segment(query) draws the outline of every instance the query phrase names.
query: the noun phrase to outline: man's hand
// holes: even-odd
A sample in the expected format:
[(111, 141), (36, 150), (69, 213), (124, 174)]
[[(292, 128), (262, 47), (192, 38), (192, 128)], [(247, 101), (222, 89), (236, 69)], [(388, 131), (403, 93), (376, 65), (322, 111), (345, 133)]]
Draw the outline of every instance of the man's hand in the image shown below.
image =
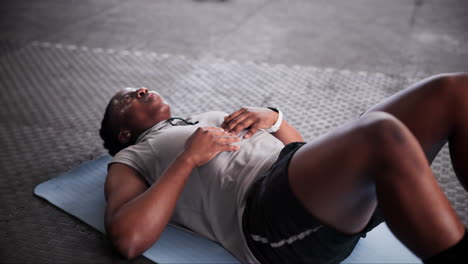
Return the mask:
[(219, 153), (225, 151), (234, 151), (239, 150), (239, 146), (231, 144), (242, 140), (238, 137), (225, 131), (221, 128), (217, 127), (199, 127), (189, 138), (185, 144), (185, 151), (181, 154), (187, 162), (194, 167), (202, 166), (212, 159)]
[(244, 129), (248, 128), (249, 130), (244, 136), (244, 138), (248, 138), (255, 134), (259, 129), (267, 129), (274, 125), (278, 118), (278, 113), (270, 109), (266, 108), (242, 108), (237, 111), (225, 117), (224, 121), (220, 126), (226, 131), (232, 133), (236, 135)]

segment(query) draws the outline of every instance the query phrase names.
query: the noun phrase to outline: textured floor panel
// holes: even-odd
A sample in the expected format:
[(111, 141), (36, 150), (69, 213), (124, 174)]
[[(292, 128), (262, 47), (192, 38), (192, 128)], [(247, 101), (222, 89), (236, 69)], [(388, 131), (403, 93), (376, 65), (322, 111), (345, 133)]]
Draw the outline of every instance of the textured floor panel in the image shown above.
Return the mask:
[[(0, 154), (0, 165), (3, 170), (0, 185), (0, 260), (7, 262), (114, 262), (123, 261), (112, 249), (107, 239), (78, 220), (33, 196), (32, 191), (34, 186), (86, 160), (92, 159), (103, 153), (98, 133), (100, 121), (107, 101), (118, 89), (129, 86), (145, 86), (159, 91), (172, 105), (174, 115), (182, 115), (213, 110), (233, 111), (242, 106), (259, 106), (276, 105), (282, 108), (287, 119), (302, 132), (306, 140), (310, 140), (357, 116), (363, 111), (380, 100), (402, 89), (414, 80), (403, 77), (372, 73), (308, 67), (292, 67), (246, 62), (228, 61), (211, 57), (188, 58), (165, 54), (97, 49), (67, 45), (38, 42), (16, 49), (14, 43), (0, 49), (10, 51), (0, 54), (0, 144), (3, 150)], [(441, 186), (464, 221), (468, 225), (468, 195), (455, 179), (447, 149), (445, 147), (432, 165)], [(139, 258), (133, 262), (146, 263), (147, 259)]]

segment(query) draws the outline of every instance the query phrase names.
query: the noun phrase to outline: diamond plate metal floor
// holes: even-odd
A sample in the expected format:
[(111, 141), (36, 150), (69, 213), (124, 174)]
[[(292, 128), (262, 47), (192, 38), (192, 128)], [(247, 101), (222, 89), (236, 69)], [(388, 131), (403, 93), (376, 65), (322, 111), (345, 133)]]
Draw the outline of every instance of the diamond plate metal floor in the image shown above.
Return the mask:
[[(109, 242), (103, 235), (32, 194), (34, 186), (84, 161), (92, 159), (104, 153), (98, 134), (99, 124), (107, 101), (117, 90), (129, 86), (145, 86), (159, 91), (172, 104), (174, 116), (217, 109), (229, 112), (241, 106), (279, 105), (284, 110), (286, 118), (303, 133), (305, 139), (309, 140), (358, 115), (371, 105), (403, 88), (414, 80), (406, 77), (373, 73), (309, 67), (294, 67), (246, 62), (229, 61), (212, 57), (186, 57), (148, 52), (111, 50), (41, 42), (35, 42), (29, 45), (10, 43), (0, 45), (0, 145), (3, 150), (0, 154), (0, 166), (2, 170), (0, 182), (0, 259), (4, 262), (52, 262), (56, 263), (95, 262), (105, 263), (124, 262), (113, 250)], [(456, 180), (451, 168), (447, 148), (444, 148), (432, 166), (440, 184), (464, 222), (468, 224), (468, 195)], [(149, 263), (146, 258), (138, 258), (134, 263)]]

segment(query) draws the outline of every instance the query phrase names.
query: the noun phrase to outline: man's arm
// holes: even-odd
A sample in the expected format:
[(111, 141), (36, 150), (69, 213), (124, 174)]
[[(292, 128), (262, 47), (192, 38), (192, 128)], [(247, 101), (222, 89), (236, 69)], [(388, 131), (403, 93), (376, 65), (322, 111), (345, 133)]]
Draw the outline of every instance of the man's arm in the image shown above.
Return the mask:
[(170, 220), (178, 199), (189, 176), (194, 168), (205, 164), (220, 152), (238, 150), (239, 146), (230, 145), (240, 140), (218, 128), (199, 128), (187, 141), (184, 152), (180, 153), (170, 166), (163, 174), (150, 188), (146, 189), (135, 170), (124, 164), (115, 163), (110, 166), (105, 186), (105, 194), (108, 201), (105, 216), (105, 224), (107, 232), (113, 244), (125, 258), (131, 259), (141, 254), (157, 240)]
[[(267, 129), (274, 125), (278, 118), (278, 113), (268, 108), (242, 108), (227, 116), (221, 126), (225, 130), (234, 134), (237, 134), (248, 127), (249, 131), (244, 136), (244, 138), (249, 138), (260, 129)], [(293, 142), (304, 141), (300, 133), (292, 126), (284, 120), (283, 121), (279, 129), (279, 130), (272, 134), (286, 145), (287, 144)]]
[(299, 132), (291, 125), (284, 120), (283, 120), (281, 125), (278, 131), (271, 134), (281, 141), (286, 145), (289, 143), (294, 142), (303, 142), (304, 140)]

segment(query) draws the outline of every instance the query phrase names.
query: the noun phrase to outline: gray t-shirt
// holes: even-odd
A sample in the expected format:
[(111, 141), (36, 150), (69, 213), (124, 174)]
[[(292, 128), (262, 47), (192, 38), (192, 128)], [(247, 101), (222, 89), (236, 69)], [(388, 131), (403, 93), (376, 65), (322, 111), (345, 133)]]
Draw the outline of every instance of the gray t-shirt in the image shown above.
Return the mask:
[[(232, 152), (222, 152), (206, 164), (193, 170), (187, 181), (171, 219), (171, 223), (186, 228), (207, 238), (218, 242), (240, 260), (245, 263), (258, 262), (248, 248), (242, 232), (242, 216), (245, 205), (245, 195), (252, 182), (269, 168), (277, 158), (280, 151), (284, 147), (283, 143), (270, 134), (261, 130), (248, 139), (243, 139), (239, 142), (240, 150)], [(193, 122), (200, 121), (195, 125), (187, 125), (182, 121), (174, 121), (178, 124), (174, 127), (167, 121), (160, 122), (142, 134), (135, 144), (121, 151), (112, 159), (111, 163), (124, 163), (137, 170), (150, 185), (163, 174), (174, 160), (178, 154), (182, 152), (186, 141), (198, 127), (213, 126), (219, 127), (227, 113), (219, 112), (208, 112), (199, 115), (191, 116), (185, 120)]]

